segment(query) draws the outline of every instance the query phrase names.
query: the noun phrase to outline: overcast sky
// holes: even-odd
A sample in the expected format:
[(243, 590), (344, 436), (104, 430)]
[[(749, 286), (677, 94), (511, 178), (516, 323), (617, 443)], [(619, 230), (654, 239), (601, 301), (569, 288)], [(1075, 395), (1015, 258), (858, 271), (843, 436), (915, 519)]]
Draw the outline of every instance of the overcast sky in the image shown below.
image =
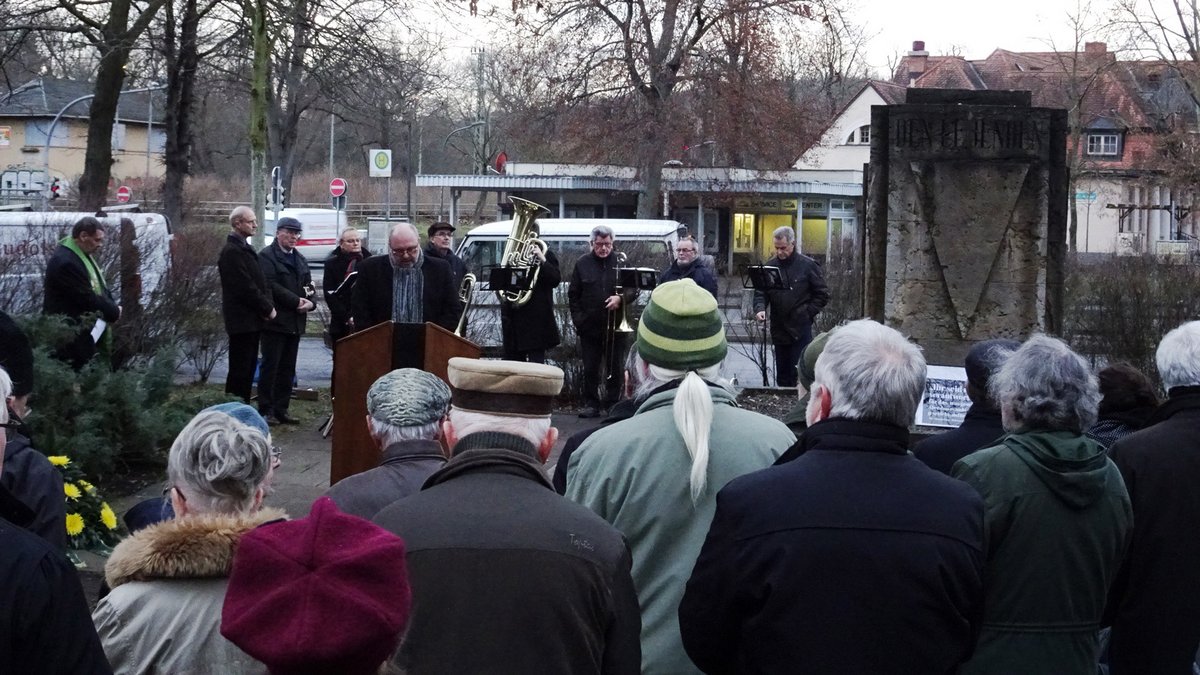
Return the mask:
[[(1048, 51), (1052, 40), (1061, 49), (1069, 49), (1074, 41), (1069, 15), (1078, 12), (1079, 0), (1005, 0), (998, 2), (980, 0), (839, 0), (849, 4), (849, 14), (873, 36), (868, 45), (868, 63), (881, 76), (886, 76), (889, 59), (909, 51), (914, 40), (923, 40), (931, 55), (958, 53), (970, 59), (982, 59), (997, 48), (1019, 51)], [(441, 16), (438, 23), (454, 59), (466, 56), (476, 35), (486, 35), (488, 31), (481, 19), (471, 19), (465, 16), (466, 0), (462, 1), (464, 10), (461, 17)], [(490, 6), (511, 6), (511, 0), (478, 0), (481, 14)], [(1108, 0), (1096, 0), (1098, 8)]]

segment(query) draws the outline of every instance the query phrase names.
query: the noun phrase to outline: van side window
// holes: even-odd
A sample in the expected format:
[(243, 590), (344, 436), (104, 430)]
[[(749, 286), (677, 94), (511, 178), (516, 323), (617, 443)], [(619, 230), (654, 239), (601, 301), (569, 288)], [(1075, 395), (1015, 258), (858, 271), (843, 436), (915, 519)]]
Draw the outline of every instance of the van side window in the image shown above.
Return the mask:
[(491, 268), (499, 265), (503, 249), (502, 246), (503, 242), (496, 241), (476, 240), (468, 243), (459, 253), (469, 271), (482, 279), (486, 277)]

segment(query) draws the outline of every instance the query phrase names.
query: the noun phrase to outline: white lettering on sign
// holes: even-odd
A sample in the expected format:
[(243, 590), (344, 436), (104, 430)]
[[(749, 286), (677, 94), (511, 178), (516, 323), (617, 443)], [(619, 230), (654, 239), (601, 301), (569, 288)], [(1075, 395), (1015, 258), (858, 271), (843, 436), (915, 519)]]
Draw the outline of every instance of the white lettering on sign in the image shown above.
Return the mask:
[(932, 426), (956, 428), (961, 424), (971, 403), (966, 391), (967, 379), (965, 369), (961, 367), (935, 366), (927, 366), (927, 376), (925, 388), (917, 411), (916, 422), (917, 426)]

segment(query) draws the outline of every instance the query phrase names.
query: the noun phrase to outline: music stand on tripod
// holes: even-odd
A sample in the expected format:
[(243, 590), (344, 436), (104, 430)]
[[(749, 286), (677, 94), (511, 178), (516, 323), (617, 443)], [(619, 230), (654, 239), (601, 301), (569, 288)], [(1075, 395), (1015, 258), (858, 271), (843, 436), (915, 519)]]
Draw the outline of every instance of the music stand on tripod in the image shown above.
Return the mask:
[[(779, 267), (763, 265), (753, 265), (747, 267), (742, 279), (744, 288), (753, 288), (756, 292), (760, 291), (765, 292), (773, 290), (785, 290), (787, 286), (782, 271)], [(764, 321), (763, 325), (762, 340), (759, 353), (765, 365), (769, 332)], [(766, 384), (764, 376), (764, 385)]]

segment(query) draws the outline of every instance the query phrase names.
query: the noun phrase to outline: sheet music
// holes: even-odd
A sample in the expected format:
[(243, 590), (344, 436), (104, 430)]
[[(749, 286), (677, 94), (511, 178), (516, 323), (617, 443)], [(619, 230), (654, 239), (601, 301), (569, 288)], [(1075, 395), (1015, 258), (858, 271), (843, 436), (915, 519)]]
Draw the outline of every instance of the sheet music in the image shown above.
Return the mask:
[(104, 332), (108, 324), (102, 319), (97, 319), (97, 320), (90, 334), (94, 343), (98, 343)]

